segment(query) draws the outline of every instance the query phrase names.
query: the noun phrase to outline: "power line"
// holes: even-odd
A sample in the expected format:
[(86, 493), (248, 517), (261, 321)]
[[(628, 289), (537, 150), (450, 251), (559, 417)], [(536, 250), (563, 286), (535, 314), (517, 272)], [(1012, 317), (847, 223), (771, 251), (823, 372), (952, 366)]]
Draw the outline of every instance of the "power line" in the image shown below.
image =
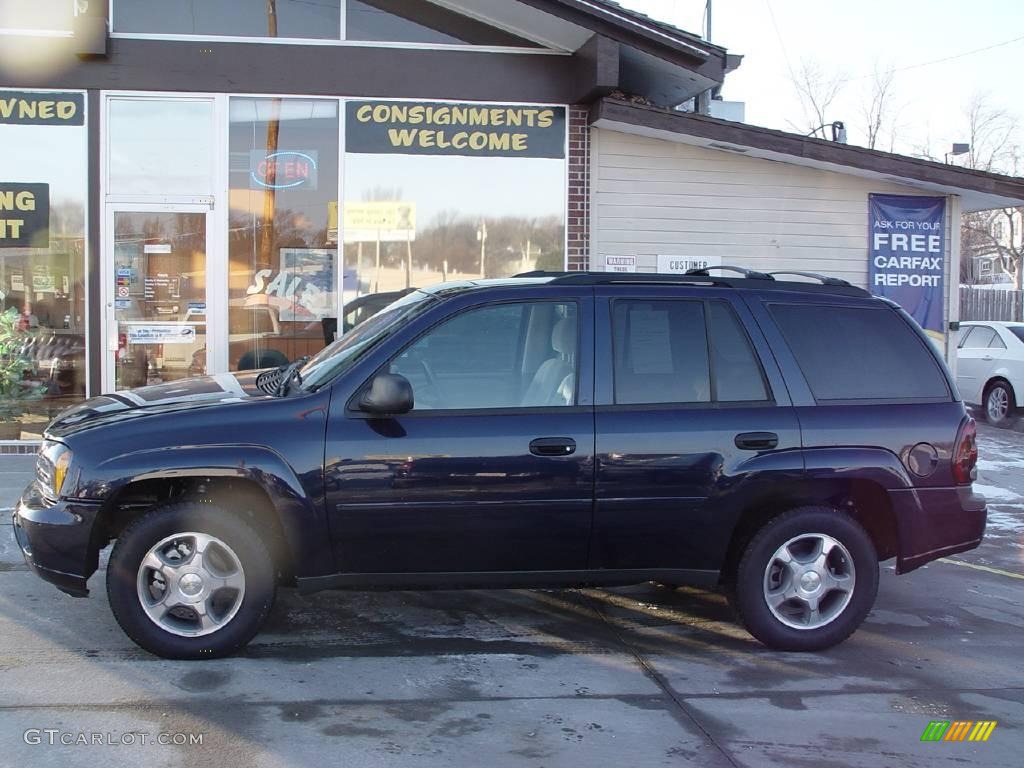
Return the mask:
[(766, 5), (780, 46), (791, 80), (795, 83), (797, 80), (789, 58), (787, 49), (782, 37), (773, 9), (771, 5), (771, 0), (765, 0)]
[[(1024, 41), (1024, 36), (1020, 36), (1015, 38), (957, 54), (933, 60), (890, 69), (880, 74), (887, 74), (911, 70), (959, 59), (998, 48), (1006, 46), (1017, 42)], [(875, 74), (869, 74), (844, 79), (850, 81), (870, 78), (875, 76)]]

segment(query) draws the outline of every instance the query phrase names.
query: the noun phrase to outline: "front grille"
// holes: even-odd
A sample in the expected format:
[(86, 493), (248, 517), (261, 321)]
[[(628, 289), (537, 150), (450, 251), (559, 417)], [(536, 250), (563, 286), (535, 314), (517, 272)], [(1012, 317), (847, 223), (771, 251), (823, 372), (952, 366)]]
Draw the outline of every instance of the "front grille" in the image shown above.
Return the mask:
[(44, 455), (41, 452), (38, 456), (35, 469), (36, 486), (40, 495), (47, 503), (52, 505), (56, 500), (52, 493), (55, 468), (52, 462)]
[(41, 454), (37, 458), (35, 469), (35, 477), (41, 488), (44, 492), (53, 487), (53, 479), (55, 470), (54, 466), (50, 460)]

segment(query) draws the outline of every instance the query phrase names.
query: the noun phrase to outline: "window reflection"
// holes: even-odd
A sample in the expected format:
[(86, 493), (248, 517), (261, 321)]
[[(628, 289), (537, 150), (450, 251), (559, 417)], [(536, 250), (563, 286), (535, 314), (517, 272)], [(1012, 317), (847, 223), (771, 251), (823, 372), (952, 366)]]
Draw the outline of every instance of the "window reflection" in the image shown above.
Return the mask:
[[(563, 159), (529, 158), (346, 154), (344, 251), (346, 269), (355, 270), (358, 279), (346, 287), (345, 302), (365, 293), (388, 292), (429, 285), (447, 280), (503, 277), (535, 269), (564, 270), (565, 165)], [(375, 219), (383, 228), (372, 228), (374, 205), (382, 210)], [(404, 224), (398, 211), (404, 206), (415, 214), (406, 217)]]
[(109, 193), (123, 195), (208, 195), (213, 193), (213, 102), (209, 100), (121, 98), (110, 100), (108, 141), (109, 163)]
[(230, 109), (229, 369), (242, 370), (274, 366), (319, 351), (324, 345), (323, 319), (336, 316), (337, 254), (336, 239), (329, 236), (329, 211), (338, 197), (338, 102), (333, 100), (232, 98)]
[(0, 0), (0, 29), (25, 29), (51, 31), (70, 31), (72, 27), (73, 13), (73, 0)]
[[(0, 183), (48, 184), (49, 210), (48, 247), (5, 247), (0, 239), (0, 439), (37, 438), (53, 414), (84, 397), (86, 384), (85, 363), (86, 338), (85, 271), (86, 130), (84, 126), (0, 125), (0, 145), (4, 150)], [(4, 200), (0, 202), (0, 219), (9, 219), (12, 213)]]

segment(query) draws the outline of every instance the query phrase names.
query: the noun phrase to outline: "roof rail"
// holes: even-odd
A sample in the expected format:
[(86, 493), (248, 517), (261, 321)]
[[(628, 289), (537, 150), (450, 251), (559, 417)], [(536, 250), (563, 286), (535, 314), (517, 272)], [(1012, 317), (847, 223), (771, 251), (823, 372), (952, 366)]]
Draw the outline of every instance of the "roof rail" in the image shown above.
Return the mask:
[(681, 274), (604, 272), (584, 271), (554, 272), (538, 270), (514, 275), (513, 278), (532, 278), (549, 277), (552, 284), (562, 284), (591, 285), (624, 283), (706, 285), (728, 285), (727, 280), (705, 276)]
[(853, 285), (845, 280), (839, 278), (823, 275), (818, 273), (798, 271), (775, 271), (769, 274), (775, 276), (799, 276), (818, 280), (823, 285), (847, 287), (851, 287)]
[(684, 275), (708, 277), (710, 270), (719, 270), (735, 272), (748, 279), (769, 280), (774, 280), (771, 274), (736, 266), (721, 265), (719, 266), (709, 266), (704, 268), (692, 269), (686, 271)]
[[(705, 270), (692, 270), (682, 274), (636, 273), (575, 271), (566, 272), (538, 270), (517, 274), (512, 278), (549, 278), (550, 285), (620, 285), (705, 286), (746, 290), (775, 290), (838, 293), (851, 296), (870, 296), (868, 292), (838, 278), (833, 278), (813, 273), (789, 272), (764, 273), (740, 268), (730, 268), (741, 272), (741, 276), (709, 276)], [(794, 275), (811, 277), (819, 282), (787, 281), (777, 281), (773, 275)]]

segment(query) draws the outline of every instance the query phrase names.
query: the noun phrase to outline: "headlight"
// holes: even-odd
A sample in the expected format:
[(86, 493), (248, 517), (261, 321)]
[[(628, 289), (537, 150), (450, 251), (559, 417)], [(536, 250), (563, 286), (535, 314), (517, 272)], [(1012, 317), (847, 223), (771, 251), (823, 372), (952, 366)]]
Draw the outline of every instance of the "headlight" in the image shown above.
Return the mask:
[(40, 488), (46, 496), (54, 499), (59, 498), (70, 469), (73, 457), (71, 450), (61, 443), (47, 440), (43, 445), (37, 460), (36, 475)]
[(55, 498), (59, 497), (69, 468), (71, 463), (72, 455), (71, 450), (66, 450), (56, 459), (54, 467), (52, 490)]

